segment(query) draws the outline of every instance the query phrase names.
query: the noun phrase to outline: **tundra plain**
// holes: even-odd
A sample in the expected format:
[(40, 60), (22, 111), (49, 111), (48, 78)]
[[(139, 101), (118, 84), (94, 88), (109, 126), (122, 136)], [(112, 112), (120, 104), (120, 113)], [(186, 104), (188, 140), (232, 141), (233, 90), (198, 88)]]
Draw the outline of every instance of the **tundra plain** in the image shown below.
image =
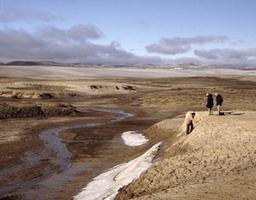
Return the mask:
[[(88, 183), (96, 176), (116, 165), (126, 162), (139, 156), (153, 145), (161, 141), (162, 145), (157, 157), (155, 165), (146, 172), (136, 181), (121, 190), (116, 199), (188, 199), (205, 199), (251, 199), (255, 193), (256, 176), (254, 172), (256, 167), (255, 139), (250, 133), (255, 130), (256, 94), (256, 78), (245, 74), (220, 76), (215, 74), (209, 76), (177, 77), (154, 77), (139, 75), (127, 77), (109, 75), (105, 77), (92, 75), (80, 74), (80, 69), (76, 69), (73, 74), (57, 70), (44, 74), (37, 70), (23, 69), (18, 71), (12, 67), (1, 67), (0, 90), (0, 199), (70, 199), (74, 196)], [(216, 116), (210, 118), (204, 115), (205, 107), (205, 93), (213, 93), (217, 92), (223, 95), (224, 101), (223, 109), (228, 113), (239, 113), (236, 115), (228, 114), (222, 117)], [(181, 127), (184, 115), (188, 110), (193, 110), (199, 113), (200, 119), (196, 128), (187, 139), (177, 127)], [(127, 147), (120, 137), (123, 132), (136, 130), (143, 133), (149, 141), (144, 145), (136, 147)], [(222, 155), (229, 156), (230, 168), (220, 167), (218, 162), (214, 163), (210, 158), (215, 156), (217, 160), (225, 159)], [(48, 138), (52, 134), (47, 135), (48, 130), (57, 131), (57, 138)], [(231, 154), (222, 154), (221, 151), (228, 152), (228, 147), (237, 149)], [(206, 152), (206, 168), (202, 167), (204, 158), (202, 154)], [(53, 139), (57, 142), (51, 146), (46, 142)], [(118, 117), (122, 120), (110, 122)], [(194, 164), (191, 169), (189, 161)], [(248, 131), (243, 131), (246, 126)], [(239, 168), (244, 162), (244, 166)], [(205, 142), (204, 137), (209, 143)]]

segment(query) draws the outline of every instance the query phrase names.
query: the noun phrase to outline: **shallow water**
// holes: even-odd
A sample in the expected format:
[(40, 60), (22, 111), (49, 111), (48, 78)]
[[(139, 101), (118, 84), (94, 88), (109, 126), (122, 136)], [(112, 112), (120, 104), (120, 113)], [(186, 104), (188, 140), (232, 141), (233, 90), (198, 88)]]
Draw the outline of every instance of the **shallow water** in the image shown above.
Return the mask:
[(90, 123), (82, 125), (76, 125), (66, 126), (59, 128), (53, 128), (45, 131), (40, 134), (40, 138), (44, 141), (46, 147), (54, 151), (57, 155), (57, 160), (56, 158), (52, 159), (53, 164), (58, 164), (60, 167), (60, 172), (68, 167), (69, 167), (70, 163), (71, 154), (64, 143), (63, 144), (61, 140), (59, 137), (59, 133), (69, 129), (84, 128), (94, 128), (98, 126), (101, 126), (122, 121), (126, 118), (130, 117), (133, 115), (131, 113), (127, 113), (123, 111), (114, 109), (91, 109), (98, 112), (104, 112), (116, 114), (114, 118), (109, 121), (104, 122), (100, 123)]
[[(103, 112), (112, 113), (116, 115), (110, 120), (104, 122), (98, 123), (91, 123), (58, 127), (59, 128), (52, 128), (43, 132), (39, 134), (40, 139), (44, 141), (45, 146), (47, 150), (40, 153), (39, 155), (33, 152), (25, 152), (23, 159), (23, 163), (4, 169), (0, 171), (0, 178), (6, 178), (14, 173), (26, 170), (36, 165), (40, 164), (42, 160), (46, 160), (56, 167), (54, 171), (50, 170), (45, 170), (42, 175), (26, 181), (20, 182), (19, 180), (10, 182), (8, 182), (3, 186), (1, 186), (0, 193), (1, 195), (13, 192), (21, 194), (21, 199), (40, 199), (51, 198), (57, 196), (54, 191), (56, 189), (60, 190), (63, 185), (73, 181), (73, 180), (77, 174), (87, 171), (92, 171), (94, 166), (91, 166), (90, 163), (76, 163), (71, 165), (72, 154), (65, 145), (60, 138), (59, 135), (61, 132), (72, 129), (90, 128), (94, 128), (102, 126), (119, 122), (129, 117), (134, 116), (130, 113), (127, 113), (123, 111), (114, 109), (106, 109), (99, 108), (95, 109), (90, 109), (96, 112)], [(51, 154), (47, 153), (49, 149), (52, 153)]]

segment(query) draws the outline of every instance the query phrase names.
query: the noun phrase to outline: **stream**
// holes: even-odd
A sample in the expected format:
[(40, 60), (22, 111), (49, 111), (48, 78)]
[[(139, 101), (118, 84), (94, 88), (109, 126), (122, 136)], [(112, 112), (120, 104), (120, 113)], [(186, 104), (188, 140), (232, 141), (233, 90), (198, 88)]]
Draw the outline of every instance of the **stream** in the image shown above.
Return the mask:
[(119, 122), (125, 119), (126, 118), (134, 116), (132, 115), (134, 114), (124, 112), (124, 111), (113, 109), (93, 109), (93, 111), (102, 112), (106, 112), (116, 114), (113, 119), (110, 120), (110, 121), (98, 123), (90, 123), (82, 125), (76, 125), (66, 126), (58, 128), (53, 128), (45, 131), (40, 134), (40, 138), (44, 141), (46, 147), (54, 151), (57, 155), (57, 160), (56, 158), (52, 159), (53, 164), (56, 164), (60, 166), (60, 171), (64, 170), (70, 166), (70, 159), (72, 155), (66, 147), (64, 143), (61, 142), (61, 140), (58, 135), (62, 132), (69, 129), (84, 128), (94, 128), (100, 126), (109, 124)]
[(91, 168), (90, 164), (86, 163), (81, 163), (71, 164), (70, 160), (72, 155), (64, 143), (60, 140), (59, 134), (64, 131), (69, 129), (84, 128), (93, 128), (109, 124), (120, 122), (127, 118), (132, 117), (133, 114), (125, 112), (121, 110), (104, 108), (89, 109), (96, 112), (102, 112), (116, 114), (113, 118), (108, 121), (96, 123), (91, 123), (76, 125), (72, 125), (64, 126), (56, 128), (52, 128), (42, 132), (39, 135), (40, 139), (43, 140), (46, 149), (51, 150), (57, 156), (50, 155), (44, 151), (39, 154), (41, 155), (34, 155), (33, 152), (25, 152), (24, 154), (23, 163), (0, 170), (0, 179), (5, 178), (19, 171), (22, 171), (31, 168), (31, 167), (40, 164), (41, 159), (47, 159), (52, 165), (57, 166), (56, 171), (49, 171), (42, 175), (44, 176), (36, 177), (31, 180), (20, 181), (16, 180), (14, 181), (8, 182), (3, 186), (0, 187), (0, 199), (2, 194), (9, 194), (13, 192), (16, 194), (17, 192), (22, 194), (22, 200), (25, 196), (25, 199), (44, 199), (49, 196), (45, 196), (48, 191), (47, 189), (61, 188), (63, 184), (67, 182), (72, 180), (76, 174), (83, 171), (87, 168)]

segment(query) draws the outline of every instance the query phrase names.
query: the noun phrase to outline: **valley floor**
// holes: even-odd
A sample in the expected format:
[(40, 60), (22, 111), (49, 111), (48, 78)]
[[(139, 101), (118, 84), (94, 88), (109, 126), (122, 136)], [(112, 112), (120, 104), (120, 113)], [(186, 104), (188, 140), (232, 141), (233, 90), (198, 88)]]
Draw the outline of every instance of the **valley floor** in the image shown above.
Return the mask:
[[(207, 197), (218, 199), (218, 195), (234, 198), (238, 195), (245, 195), (249, 200), (254, 193), (252, 189), (255, 185), (254, 173), (255, 169), (255, 137), (252, 133), (255, 128), (255, 118), (256, 80), (254, 76), (226, 77), (184, 77), (174, 78), (99, 77), (88, 77), (75, 70), (75, 76), (70, 75), (62, 68), (64, 75), (58, 79), (50, 67), (44, 73), (40, 74), (37, 69), (24, 68), (15, 74), (16, 68), (1, 68), (0, 87), (0, 152), (0, 199), (32, 199), (40, 193), (41, 199), (69, 199), (78, 194), (93, 178), (114, 166), (136, 158), (158, 142), (162, 142), (156, 164), (145, 173), (135, 182), (121, 190), (118, 199), (140, 198), (167, 199), (172, 198), (185, 199), (189, 196), (198, 199)], [(71, 125), (71, 128), (58, 133), (59, 141), (70, 153), (68, 157), (67, 168), (63, 171), (58, 164), (59, 159), (55, 151), (41, 139), (41, 132), (54, 128), (66, 127)], [(224, 98), (223, 110), (234, 112), (221, 117), (217, 116), (206, 117), (201, 111), (205, 111), (205, 96), (207, 92), (220, 92)], [(181, 134), (176, 138), (177, 129), (184, 119), (184, 114), (189, 110), (196, 110), (200, 121), (196, 124), (196, 128), (188, 137)], [(134, 114), (133, 116), (107, 125), (94, 128), (81, 127), (75, 125), (98, 123), (112, 120), (118, 114), (97, 111), (95, 109), (112, 109)], [(129, 131), (138, 131), (146, 137), (147, 143), (137, 147), (131, 147), (124, 144), (121, 137), (122, 133)], [(240, 115), (234, 115), (240, 111)]]

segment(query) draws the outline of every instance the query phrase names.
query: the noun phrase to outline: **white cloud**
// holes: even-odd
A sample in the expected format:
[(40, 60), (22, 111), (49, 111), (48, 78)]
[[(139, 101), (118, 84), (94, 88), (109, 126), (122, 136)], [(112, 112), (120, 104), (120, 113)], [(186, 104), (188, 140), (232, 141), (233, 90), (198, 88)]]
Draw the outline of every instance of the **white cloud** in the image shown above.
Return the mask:
[(199, 57), (207, 60), (212, 62), (212, 61), (220, 63), (242, 64), (255, 64), (256, 56), (256, 48), (240, 49), (233, 49), (223, 48), (225, 49), (221, 49), (201, 50), (196, 50), (194, 51), (195, 55)]
[(150, 53), (154, 53), (172, 55), (178, 54), (185, 53), (191, 50), (193, 44), (204, 44), (212, 42), (221, 42), (229, 40), (229, 38), (225, 36), (212, 35), (210, 36), (203, 36), (185, 37), (165, 38), (163, 38), (157, 43), (146, 46), (146, 50)]
[(38, 30), (33, 34), (23, 30), (5, 29), (0, 30), (0, 60), (50, 60), (60, 62), (78, 62), (102, 64), (128, 65), (147, 64), (157, 64), (162, 62), (162, 59), (158, 57), (146, 56), (139, 56), (122, 49), (119, 43), (114, 41), (107, 45), (102, 45), (93, 43), (89, 40), (100, 38), (104, 35), (98, 28), (90, 25), (78, 25), (70, 27), (69, 29), (60, 29), (56, 27), (45, 27)]
[[(175, 59), (166, 59), (155, 56), (139, 56), (131, 52), (124, 50), (119, 42), (113, 41), (108, 44), (103, 45), (92, 42), (94, 40), (104, 37), (104, 33), (96, 27), (91, 25), (85, 25), (79, 24), (66, 29), (61, 29), (54, 26), (45, 26), (38, 29), (33, 33), (18, 29), (0, 29), (0, 61), (25, 60), (49, 60), (59, 62), (75, 62), (99, 64), (120, 65), (140, 65), (153, 64), (157, 65), (168, 64), (187, 64), (191, 63), (200, 64), (234, 64), (247, 65), (256, 64), (256, 48), (246, 49), (223, 49), (201, 50), (194, 50), (195, 57), (182, 57)], [(167, 45), (167, 53), (174, 53), (187, 51), (194, 44), (204, 44), (209, 42), (224, 41), (228, 40), (228, 38), (224, 36), (195, 36), (197, 37), (183, 38), (175, 38), (167, 40), (162, 40), (162, 44)], [(164, 51), (162, 45), (158, 51)], [(168, 44), (174, 45), (168, 49)]]
[(55, 20), (60, 19), (60, 18), (54, 15), (47, 12), (36, 10), (32, 10), (28, 9), (24, 10), (16, 8), (6, 8), (0, 10), (0, 23), (20, 22), (39, 22), (47, 22)]
[(93, 39), (98, 39), (102, 37), (103, 35), (102, 31), (98, 29), (98, 28), (91, 25), (86, 25), (78, 24), (80, 25), (75, 25), (71, 27), (68, 29), (61, 29), (54, 26), (45, 26), (41, 28), (37, 31), (37, 34), (41, 37), (52, 42), (72, 42), (70, 41), (77, 42), (85, 42), (86, 40)]

